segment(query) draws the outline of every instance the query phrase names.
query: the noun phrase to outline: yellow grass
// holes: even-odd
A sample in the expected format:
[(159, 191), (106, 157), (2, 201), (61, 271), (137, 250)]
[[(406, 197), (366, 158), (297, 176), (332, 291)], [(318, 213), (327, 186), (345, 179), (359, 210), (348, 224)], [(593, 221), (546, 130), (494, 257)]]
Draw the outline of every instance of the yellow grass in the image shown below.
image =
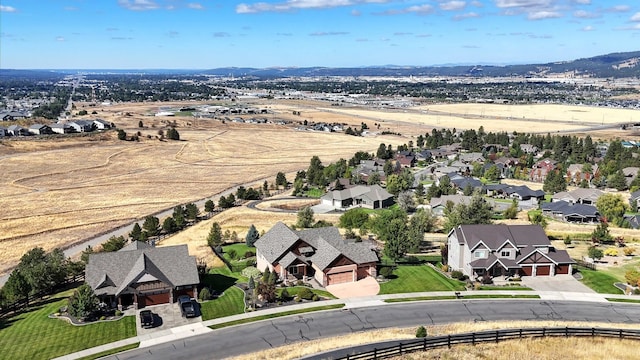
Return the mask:
[[(36, 245), (46, 250), (75, 243), (157, 211), (210, 196), (236, 185), (274, 179), (276, 172), (284, 171), (292, 181), (296, 170), (307, 168), (310, 157), (317, 154), (325, 164), (350, 157), (357, 151), (375, 151), (380, 143), (397, 145), (406, 143), (434, 127), (477, 128), (482, 124), (487, 131), (529, 129), (563, 130), (616, 121), (637, 121), (627, 110), (554, 105), (514, 106), (466, 104), (456, 105), (433, 105), (411, 109), (377, 110), (344, 107), (329, 108), (325, 102), (307, 101), (255, 101), (246, 105), (269, 108), (271, 113), (263, 117), (300, 122), (304, 120), (348, 123), (359, 128), (361, 121), (368, 124), (372, 132), (393, 131), (404, 135), (354, 137), (343, 134), (297, 131), (291, 126), (222, 123), (217, 120), (186, 117), (157, 117), (150, 115), (167, 106), (196, 106), (192, 102), (126, 104), (90, 107), (86, 104), (77, 104), (98, 112), (96, 116), (114, 123), (131, 135), (140, 132), (140, 142), (124, 142), (116, 140), (114, 132), (83, 137), (55, 138), (48, 140), (4, 140), (0, 142), (0, 158), (4, 167), (0, 177), (0, 247), (0, 273), (4, 273), (17, 262), (21, 255)], [(286, 219), (288, 223), (295, 223), (294, 215), (283, 214), (267, 215), (263, 212), (252, 211), (251, 218), (228, 218), (227, 225), (241, 235), (252, 222), (261, 223), (261, 230), (271, 228), (274, 219)], [(158, 141), (158, 130), (165, 129), (174, 121), (183, 141)], [(611, 129), (610, 136), (623, 136), (629, 133)], [(143, 121), (144, 128), (138, 129), (138, 121)], [(498, 118), (507, 114), (515, 119)], [(292, 114), (294, 110), (302, 112), (300, 116)]]
[[(359, 332), (331, 338), (296, 343), (256, 353), (243, 355), (232, 359), (236, 360), (277, 359), (285, 360), (298, 358), (334, 349), (390, 340), (409, 339), (415, 339), (415, 328), (392, 328), (363, 332)], [(593, 323), (548, 321), (516, 321), (514, 322), (498, 322), (460, 323), (432, 326), (425, 326), (429, 335), (434, 336), (495, 329), (501, 329), (527, 327), (562, 327), (566, 326), (583, 327), (638, 328), (632, 324)], [(548, 343), (534, 347), (540, 356), (505, 357), (500, 359), (560, 359), (559, 357), (548, 357), (565, 350), (566, 343), (561, 342), (554, 344), (558, 339), (550, 339)], [(473, 357), (469, 359), (493, 359), (502, 353), (517, 354), (506, 350), (519, 342), (525, 342), (525, 339), (512, 342), (506, 342), (496, 345), (502, 347), (492, 352), (485, 352), (485, 357)], [(585, 344), (590, 342), (602, 347), (613, 348), (620, 344), (617, 340), (602, 340), (589, 338), (584, 340)], [(439, 359), (440, 357), (420, 357), (422, 353), (413, 353), (401, 358), (412, 359)], [(456, 354), (462, 354), (469, 351), (469, 347), (461, 346), (452, 348)], [(628, 350), (637, 348), (637, 342), (628, 341), (635, 346), (626, 348), (621, 354), (631, 354), (638, 356), (635, 352)], [(581, 356), (568, 356), (561, 359), (571, 358), (592, 358)], [(458, 359), (462, 357), (453, 356), (446, 359)], [(631, 359), (636, 357), (620, 357), (620, 359)], [(584, 347), (588, 350), (594, 350), (594, 347)], [(431, 351), (423, 355), (437, 354)], [(619, 357), (595, 357), (605, 359)], [(578, 341), (569, 338), (569, 342)], [(457, 348), (466, 349), (458, 352)], [(437, 352), (440, 356), (444, 353)], [(528, 352), (525, 354), (537, 354)]]

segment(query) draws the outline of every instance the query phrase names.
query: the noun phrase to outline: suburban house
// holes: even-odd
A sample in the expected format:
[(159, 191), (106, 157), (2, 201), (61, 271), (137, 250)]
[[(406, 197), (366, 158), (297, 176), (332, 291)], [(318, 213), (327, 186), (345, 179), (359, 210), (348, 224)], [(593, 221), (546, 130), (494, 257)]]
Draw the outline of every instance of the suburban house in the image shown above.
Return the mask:
[(520, 144), (520, 150), (526, 154), (537, 154), (539, 150), (537, 146), (529, 144)]
[(13, 136), (26, 136), (30, 135), (30, 132), (25, 128), (18, 125), (11, 125), (7, 127), (7, 134)]
[(598, 198), (604, 194), (604, 192), (600, 190), (596, 189), (591, 189), (580, 188), (567, 192), (558, 192), (552, 196), (552, 202), (563, 201), (573, 204), (583, 204), (590, 205), (595, 204)]
[(589, 165), (591, 171), (585, 171), (585, 165), (581, 164), (572, 164), (567, 167), (567, 175), (566, 173), (567, 182), (570, 183), (579, 184), (583, 180), (590, 182), (593, 178), (599, 175), (599, 168), (597, 164), (593, 165)]
[(544, 200), (545, 192), (542, 190), (533, 190), (525, 185), (517, 186), (502, 184), (490, 184), (485, 186), (488, 194), (496, 198), (506, 198), (517, 199), (520, 205), (527, 205), (531, 206), (536, 205), (541, 201)]
[(457, 270), (472, 278), (487, 276), (491, 277), (504, 276), (553, 276), (559, 274), (571, 274), (573, 261), (565, 250), (556, 250), (551, 244), (542, 227), (535, 225), (517, 225), (493, 224), (491, 225), (461, 225), (451, 230), (448, 235), (448, 264), (451, 270)]
[(96, 129), (100, 130), (104, 130), (112, 128), (112, 123), (106, 121), (101, 119), (97, 119), (93, 120), (93, 125)]
[(640, 168), (636, 167), (626, 167), (622, 169), (622, 171), (625, 177), (625, 181), (628, 187), (635, 179), (640, 169)]
[(529, 174), (529, 180), (536, 182), (544, 182), (548, 174), (556, 168), (556, 161), (546, 158), (536, 163), (532, 168)]
[(32, 124), (28, 129), (29, 132), (35, 135), (53, 134), (51, 133), (53, 133), (51, 129), (48, 125), (40, 124)]
[[(435, 215), (442, 216), (444, 212), (447, 202), (451, 202), (454, 206), (460, 204), (469, 205), (473, 196), (468, 196), (457, 194), (454, 195), (443, 195), (439, 197), (435, 197), (430, 200), (429, 206), (428, 206)], [(483, 199), (494, 209), (496, 205), (492, 199), (487, 199)]]
[(462, 153), (459, 155), (459, 159), (462, 163), (469, 164), (473, 163), (478, 162), (482, 163), (486, 161), (482, 153), (476, 152), (472, 152), (470, 153)]
[(136, 241), (115, 252), (103, 252), (90, 254), (85, 273), (87, 282), (102, 301), (108, 304), (117, 305), (119, 309), (132, 305), (136, 308), (140, 308), (151, 305), (172, 303), (181, 295), (186, 295), (197, 298), (197, 287), (199, 283), (199, 277), (195, 257), (189, 255), (187, 245), (182, 245), (162, 247), (153, 247), (145, 243)]
[(637, 212), (640, 207), (640, 190), (636, 190), (638, 191), (635, 191), (630, 194), (629, 203), (631, 207), (632, 212)]
[(373, 185), (369, 186), (363, 185), (359, 185), (341, 190), (334, 190), (327, 193), (321, 197), (321, 203), (332, 207), (337, 210), (345, 210), (352, 207), (363, 207), (371, 209), (377, 209), (389, 207), (394, 204), (393, 195), (389, 193), (384, 189), (378, 185)]
[(565, 201), (555, 201), (548, 203), (543, 203), (541, 207), (544, 214), (548, 215), (567, 222), (580, 223), (598, 223), (600, 218), (600, 214), (595, 206), (579, 203), (573, 203)]
[(0, 137), (3, 137), (8, 136), (7, 129), (3, 127), (0, 127)]
[(68, 125), (74, 128), (75, 132), (79, 133), (86, 132), (90, 132), (94, 130), (94, 123), (93, 121), (83, 120), (74, 120), (76, 121), (69, 122)]
[(280, 278), (286, 281), (315, 279), (322, 286), (353, 282), (371, 276), (376, 276), (377, 253), (366, 243), (347, 241), (342, 238), (337, 228), (333, 227), (327, 227), (294, 231), (280, 221), (255, 242), (258, 270), (276, 271)]
[(55, 123), (57, 124), (52, 124), (50, 127), (53, 133), (60, 134), (66, 134), (75, 132), (74, 128), (73, 128), (69, 125), (66, 123)]

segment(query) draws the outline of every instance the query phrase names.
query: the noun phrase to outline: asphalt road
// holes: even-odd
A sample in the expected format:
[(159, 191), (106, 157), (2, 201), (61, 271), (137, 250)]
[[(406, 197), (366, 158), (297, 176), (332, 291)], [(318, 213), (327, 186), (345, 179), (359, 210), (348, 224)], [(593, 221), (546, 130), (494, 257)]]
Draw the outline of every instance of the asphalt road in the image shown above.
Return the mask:
[(105, 358), (113, 359), (220, 359), (263, 350), (288, 344), (370, 330), (394, 327), (402, 327), (472, 321), (517, 320), (555, 320), (624, 323), (640, 323), (640, 306), (632, 304), (614, 303), (596, 303), (561, 301), (521, 300), (466, 300), (459, 301), (415, 302), (314, 313), (275, 319), (221, 329), (206, 334), (145, 348), (137, 349)]

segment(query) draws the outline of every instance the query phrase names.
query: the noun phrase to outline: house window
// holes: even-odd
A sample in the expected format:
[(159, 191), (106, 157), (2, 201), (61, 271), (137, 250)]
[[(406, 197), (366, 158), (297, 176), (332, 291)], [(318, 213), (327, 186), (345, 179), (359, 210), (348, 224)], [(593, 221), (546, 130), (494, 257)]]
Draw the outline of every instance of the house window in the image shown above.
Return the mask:
[(501, 253), (501, 257), (509, 257), (510, 255), (510, 251), (502, 251)]
[(477, 250), (479, 251), (475, 251), (474, 256), (476, 258), (485, 258), (485, 251), (483, 250)]
[(293, 266), (288, 268), (288, 273), (293, 275), (297, 275), (298, 273), (298, 268), (297, 266)]

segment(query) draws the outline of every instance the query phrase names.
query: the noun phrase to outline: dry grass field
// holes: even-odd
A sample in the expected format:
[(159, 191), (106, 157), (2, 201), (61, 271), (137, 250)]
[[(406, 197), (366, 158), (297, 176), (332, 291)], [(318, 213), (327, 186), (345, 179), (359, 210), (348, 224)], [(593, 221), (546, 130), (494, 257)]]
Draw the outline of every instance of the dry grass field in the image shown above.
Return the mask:
[[(571, 338), (547, 338), (543, 339), (510, 341), (497, 344), (482, 344), (474, 346), (458, 346), (447, 349), (436, 350), (423, 353), (418, 352), (405, 355), (394, 359), (511, 359), (515, 360), (526, 359), (637, 359), (637, 342), (630, 340), (622, 341), (613, 339)], [(257, 353), (232, 358), (236, 360), (279, 359), (283, 360), (294, 359), (338, 348), (388, 340), (415, 339), (415, 328), (393, 328), (362, 332), (331, 338), (291, 344)], [(432, 326), (425, 326), (429, 336), (434, 336), (497, 329), (528, 327), (562, 327), (566, 326), (585, 327), (638, 328), (631, 324), (590, 323), (541, 321), (524, 321), (520, 322), (496, 322), (460, 323)]]
[[(267, 124), (243, 124), (188, 117), (154, 117), (154, 113), (165, 107), (194, 106), (194, 103), (148, 103), (90, 107), (87, 103), (77, 105), (98, 112), (95, 116), (114, 123), (131, 135), (140, 132), (140, 142), (125, 142), (117, 140), (114, 132), (75, 137), (0, 141), (0, 157), (3, 167), (0, 177), (0, 250), (0, 275), (16, 264), (21, 255), (34, 246), (41, 246), (47, 250), (72, 244), (153, 213), (183, 203), (211, 196), (235, 185), (266, 179), (272, 181), (278, 170), (290, 173), (306, 168), (312, 155), (318, 155), (324, 163), (351, 157), (357, 150), (374, 151), (380, 143), (397, 145), (406, 143), (419, 134), (430, 132), (433, 127), (478, 128), (481, 124), (487, 131), (535, 129), (565, 130), (597, 125), (604, 122), (636, 120), (628, 111), (551, 105), (528, 106), (484, 105), (434, 105), (422, 108), (369, 111), (361, 108), (331, 107), (321, 102), (292, 100), (279, 102), (271, 100), (250, 102), (246, 106), (267, 107), (270, 113), (264, 116), (272, 120), (341, 122), (358, 128), (365, 121), (373, 134), (365, 137), (355, 137), (342, 134), (298, 131), (291, 126)], [(252, 223), (261, 223), (260, 231), (273, 225), (274, 218), (280, 216), (294, 222), (288, 214), (268, 215), (264, 212), (252, 210), (250, 214), (233, 215), (235, 211), (228, 212), (225, 223), (240, 234)], [(158, 130), (166, 130), (170, 122), (175, 122), (182, 141), (159, 141)], [(608, 130), (607, 136), (625, 136), (630, 133), (619, 130)], [(384, 130), (395, 132), (403, 135), (374, 135)], [(144, 128), (138, 128), (138, 121), (144, 122)], [(510, 115), (513, 119), (499, 118)]]

